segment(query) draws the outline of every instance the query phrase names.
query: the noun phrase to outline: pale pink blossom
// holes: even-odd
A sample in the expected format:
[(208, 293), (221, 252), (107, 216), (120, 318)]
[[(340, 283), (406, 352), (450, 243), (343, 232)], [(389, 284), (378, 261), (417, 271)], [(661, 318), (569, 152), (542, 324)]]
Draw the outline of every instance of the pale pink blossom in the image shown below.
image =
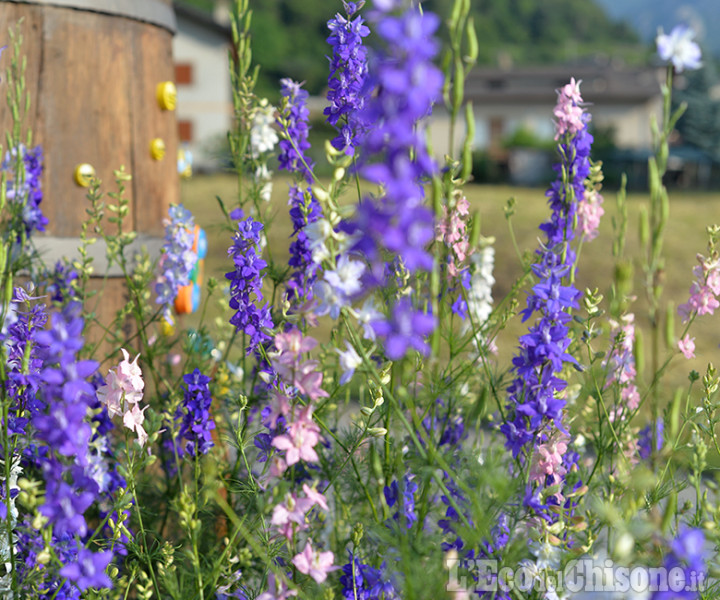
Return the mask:
[(307, 529), (307, 524), (305, 516), (313, 507), (317, 505), (327, 511), (328, 507), (326, 500), (323, 494), (303, 483), (303, 490), (305, 497), (299, 497), (294, 493), (288, 494), (284, 502), (275, 506), (272, 515), (271, 522), (283, 536), (290, 540), (295, 532)]
[(319, 428), (316, 423), (312, 420), (312, 408), (307, 405), (299, 414), (298, 418), (290, 424), (286, 433), (273, 439), (272, 445), (278, 449), (285, 452), (285, 461), (288, 466), (291, 466), (302, 460), (309, 462), (318, 462), (319, 458), (313, 447), (319, 442)]
[(129, 362), (129, 355), (125, 349), (121, 349), (124, 359), (114, 368), (109, 370), (106, 384), (97, 389), (97, 395), (100, 402), (106, 406), (110, 416), (120, 415), (123, 411), (123, 401), (132, 404), (139, 402), (143, 396), (144, 383), (141, 370), (137, 363), (139, 353), (132, 362)]
[(588, 240), (594, 240), (597, 236), (601, 218), (604, 213), (604, 209), (602, 208), (603, 198), (596, 190), (587, 190), (583, 199), (577, 206), (578, 224), (582, 233), (586, 236)]
[(633, 411), (639, 407), (640, 401), (640, 395), (636, 385), (633, 383), (628, 383), (627, 385), (621, 388), (621, 399), (626, 403), (628, 408)]
[(334, 557), (332, 551), (324, 552), (315, 552), (312, 547), (311, 540), (308, 540), (303, 551), (295, 556), (291, 561), (299, 571), (304, 574), (309, 575), (318, 583), (324, 582), (327, 578), (328, 573), (329, 573), (337, 568), (333, 567)]
[(563, 465), (563, 456), (567, 450), (568, 437), (560, 432), (555, 432), (548, 441), (539, 445), (534, 455), (530, 472), (530, 478), (534, 481), (544, 483), (547, 476), (551, 476), (555, 484), (560, 483), (561, 479), (567, 472)]
[(688, 333), (683, 338), (678, 341), (678, 347), (680, 351), (686, 359), (690, 359), (695, 357), (695, 344), (694, 342), (695, 338), (690, 338)]
[(277, 390), (273, 392), (270, 404), (270, 411), (268, 417), (268, 424), (270, 428), (275, 428), (279, 417), (288, 415), (290, 411), (290, 399), (284, 394)]
[(142, 376), (142, 371), (137, 363), (139, 355), (131, 362), (126, 349), (121, 349), (124, 359), (114, 368), (109, 370), (105, 385), (98, 388), (97, 395), (100, 402), (107, 407), (109, 416), (123, 415), (123, 422), (126, 427), (137, 434), (140, 447), (147, 443), (148, 436), (142, 425), (144, 421), (144, 412), (147, 406), (140, 410), (139, 403), (143, 396), (144, 382)]
[(299, 368), (295, 371), (292, 383), (301, 393), (305, 394), (312, 400), (316, 400), (323, 397), (327, 397), (328, 393), (321, 387), (323, 379), (323, 373), (317, 370), (319, 363), (313, 360), (309, 360), (299, 365)]
[(451, 251), (448, 258), (447, 268), (449, 277), (457, 277), (460, 271), (459, 266), (468, 256), (470, 252), (466, 221), (465, 217), (469, 215), (469, 201), (463, 196), (459, 196), (453, 207), (448, 211), (447, 207), (443, 206), (443, 216), (438, 221), (436, 228), (436, 239), (443, 242)]
[(581, 104), (583, 100), (581, 96), (580, 89), (581, 80), (577, 81), (572, 77), (569, 83), (564, 86), (561, 90), (561, 94), (576, 104)]
[(317, 505), (324, 509), (325, 511), (329, 510), (326, 500), (325, 496), (314, 488), (310, 488), (307, 484), (303, 484), (303, 490), (306, 495), (308, 501), (311, 503), (310, 506)]
[(553, 113), (556, 119), (556, 130), (555, 141), (567, 133), (573, 135), (580, 131), (584, 126), (587, 118), (582, 107), (582, 99), (579, 88), (580, 81), (576, 82), (573, 77), (569, 83), (557, 91), (558, 97)]
[(131, 408), (124, 413), (123, 420), (124, 426), (137, 434), (139, 445), (143, 447), (148, 438), (148, 436), (142, 425), (144, 421), (144, 412), (148, 407), (146, 406), (142, 409), (139, 408), (138, 404), (133, 404)]
[(299, 501), (295, 494), (289, 494), (284, 503), (279, 504), (274, 507), (271, 520), (271, 524), (278, 529), (279, 533), (289, 540), (291, 540), (295, 532), (307, 529), (307, 525), (305, 521), (306, 507), (306, 503)]
[[(602, 364), (608, 371), (606, 387), (610, 386), (613, 382), (618, 382), (620, 389), (620, 398), (631, 412), (638, 407), (640, 400), (639, 393), (635, 384), (636, 372), (633, 350), (635, 335), (634, 314), (630, 313), (622, 316), (620, 322), (609, 320), (611, 328), (610, 337), (611, 347)], [(623, 410), (618, 410), (616, 414), (617, 418), (624, 418), (627, 413)]]
[(699, 264), (692, 270), (697, 280), (692, 283), (690, 290), (690, 296), (687, 302), (678, 306), (678, 311), (684, 322), (688, 322), (694, 314), (700, 315), (711, 314), (720, 306), (717, 297), (720, 293), (720, 265), (717, 260), (707, 259), (698, 253), (697, 258)]

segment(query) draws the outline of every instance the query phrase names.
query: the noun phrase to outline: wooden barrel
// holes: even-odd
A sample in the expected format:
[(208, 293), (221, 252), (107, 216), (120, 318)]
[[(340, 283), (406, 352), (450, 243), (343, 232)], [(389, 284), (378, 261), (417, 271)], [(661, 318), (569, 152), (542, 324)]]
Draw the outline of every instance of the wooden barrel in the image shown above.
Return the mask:
[[(131, 204), (126, 226), (139, 232), (141, 243), (148, 242), (157, 250), (169, 204), (179, 200), (179, 182), (176, 163), (178, 139), (175, 109), (162, 108), (157, 98), (157, 84), (174, 79), (171, 41), (175, 30), (175, 16), (170, 0), (0, 0), (0, 46), (8, 39), (7, 29), (22, 19), (23, 53), (27, 58), (26, 85), (31, 97), (31, 107), (26, 125), (33, 130), (33, 144), (41, 144), (44, 152), (43, 201), (40, 207), (49, 221), (46, 235), (36, 234), (36, 241), (51, 263), (64, 254), (71, 258), (88, 205), (87, 190), (76, 183), (74, 173), (77, 164), (88, 163), (93, 166), (105, 193), (115, 190), (113, 171), (123, 165), (133, 177), (126, 190)], [(119, 282), (105, 293), (108, 301), (103, 303), (104, 321), (125, 302), (118, 288)], [(10, 131), (11, 117), (4, 105), (4, 91), (0, 103), (0, 131)], [(157, 138), (164, 140), (165, 157), (158, 160), (151, 155), (151, 142)], [(97, 248), (95, 269), (98, 276), (104, 274), (106, 264), (102, 248)], [(0, 65), (8, 65), (9, 48)]]
[[(45, 161), (43, 213), (49, 218), (48, 234), (61, 237), (75, 237), (85, 216), (86, 190), (75, 183), (73, 175), (77, 164), (90, 163), (103, 183), (103, 189), (113, 191), (113, 170), (123, 165), (134, 177), (128, 191), (132, 201), (128, 224), (140, 232), (155, 235), (160, 234), (169, 203), (179, 201), (179, 183), (176, 174), (177, 132), (175, 112), (161, 109), (156, 98), (156, 84), (174, 79), (171, 43), (175, 25), (174, 14), (170, 0), (40, 0), (0, 1), (0, 39), (6, 39), (7, 28), (22, 19), (23, 51), (27, 57), (26, 83), (31, 96), (30, 126), (34, 133), (34, 142), (43, 145)], [(150, 144), (155, 137), (164, 140), (167, 151), (163, 160), (151, 158)], [(10, 125), (8, 110), (0, 110), (0, 130), (6, 131)]]

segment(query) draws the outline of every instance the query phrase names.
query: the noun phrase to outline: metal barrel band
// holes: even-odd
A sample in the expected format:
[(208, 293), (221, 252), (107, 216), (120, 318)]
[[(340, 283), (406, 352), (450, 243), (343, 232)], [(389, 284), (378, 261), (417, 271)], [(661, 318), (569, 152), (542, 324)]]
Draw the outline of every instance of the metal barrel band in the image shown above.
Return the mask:
[(164, 28), (174, 34), (177, 29), (175, 14), (172, 5), (163, 3), (156, 0), (0, 0), (1, 1), (22, 4), (30, 4), (66, 8), (96, 13), (123, 17)]

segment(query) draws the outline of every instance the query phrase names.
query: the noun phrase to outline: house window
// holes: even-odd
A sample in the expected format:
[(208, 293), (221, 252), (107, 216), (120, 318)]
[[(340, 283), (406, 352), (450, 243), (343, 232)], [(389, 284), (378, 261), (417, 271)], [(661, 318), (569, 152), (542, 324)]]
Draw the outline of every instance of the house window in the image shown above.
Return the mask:
[(176, 63), (175, 68), (175, 78), (176, 84), (181, 85), (191, 85), (193, 82), (193, 65), (189, 63)]
[(181, 142), (193, 142), (193, 125), (192, 121), (186, 120), (178, 120), (178, 126), (179, 138)]

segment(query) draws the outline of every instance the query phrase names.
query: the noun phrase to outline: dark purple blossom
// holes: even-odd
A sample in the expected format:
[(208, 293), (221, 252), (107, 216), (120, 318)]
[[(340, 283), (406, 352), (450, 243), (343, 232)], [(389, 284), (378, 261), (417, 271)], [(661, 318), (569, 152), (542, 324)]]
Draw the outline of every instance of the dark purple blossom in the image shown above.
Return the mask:
[(309, 124), (309, 112), (307, 105), (308, 92), (301, 88), (302, 84), (285, 77), (281, 82), (281, 94), (283, 98), (283, 108), (278, 124), (286, 134), (287, 138), (280, 141), (279, 169), (295, 173), (301, 173), (308, 183), (312, 181), (312, 169), (314, 164), (304, 153), (311, 148), (308, 140)]
[[(506, 445), (516, 457), (522, 455), (524, 460), (530, 451), (531, 445), (544, 442), (544, 430), (551, 425), (564, 430), (561, 417), (566, 402), (558, 395), (568, 384), (558, 376), (566, 364), (578, 364), (568, 351), (571, 340), (569, 334), (570, 310), (578, 308), (580, 293), (567, 279), (575, 262), (575, 254), (569, 244), (574, 238), (577, 204), (584, 199), (585, 181), (590, 171), (589, 154), (592, 137), (587, 131), (588, 115), (582, 115), (575, 120), (571, 129), (563, 123), (563, 137), (558, 147), (561, 163), (554, 167), (558, 177), (546, 194), (552, 212), (549, 220), (539, 227), (546, 234), (546, 240), (537, 251), (538, 260), (531, 270), (540, 280), (532, 289), (523, 312), (523, 321), (534, 315), (540, 316), (521, 339), (518, 353), (512, 361), (516, 377), (508, 389), (507, 420), (500, 428), (506, 438)], [(579, 112), (581, 100), (576, 86), (566, 86), (559, 94), (559, 106), (571, 105)]]
[(327, 98), (331, 105), (323, 109), (328, 122), (338, 129), (338, 134), (332, 141), (333, 146), (349, 155), (353, 155), (359, 139), (365, 128), (361, 115), (367, 93), (364, 87), (368, 71), (367, 52), (362, 39), (371, 33), (360, 16), (355, 16), (364, 2), (343, 2), (347, 17), (338, 14), (327, 24), (332, 34), (326, 40), (332, 47)]
[(422, 180), (436, 172), (437, 166), (428, 153), (423, 120), (430, 114), (433, 103), (440, 98), (443, 78), (433, 61), (439, 47), (433, 35), (440, 21), (432, 12), (421, 13), (416, 6), (398, 16), (380, 11), (374, 13), (375, 27), (385, 49), (374, 57), (372, 76), (367, 78), (363, 94), (374, 88), (378, 92), (368, 97), (361, 115), (362, 121), (374, 124), (363, 136), (361, 173), (368, 180), (383, 186), (384, 194), (378, 198), (366, 198), (359, 204), (354, 224), (360, 239), (358, 246), (375, 264), (375, 273), (385, 260), (383, 252), (388, 251), (401, 257), (406, 268), (412, 272), (421, 269), (429, 270), (432, 266), (432, 258), (425, 248), (434, 236), (433, 214), (424, 204)]
[(15, 288), (10, 307), (15, 320), (5, 319), (9, 324), (0, 336), (6, 368), (5, 390), (12, 402), (9, 407), (8, 434), (24, 434), (28, 420), (27, 416), (20, 416), (27, 410), (29, 415), (37, 414), (45, 405), (38, 391), (42, 383), (40, 373), (43, 363), (40, 353), (41, 348), (37, 340), (38, 334), (43, 331), (47, 320), (44, 303), (30, 303), (33, 299), (21, 288)]
[(384, 562), (378, 569), (362, 563), (354, 556), (352, 552), (348, 551), (350, 562), (342, 567), (342, 575), (339, 580), (343, 587), (342, 593), (345, 600), (376, 600), (380, 598), (387, 600), (397, 600), (399, 596), (394, 584), (390, 578), (385, 574), (386, 566)]
[(79, 276), (76, 270), (66, 261), (58, 260), (55, 265), (54, 269), (47, 274), (48, 281), (47, 290), (50, 295), (52, 300), (61, 303), (76, 296), (76, 292), (72, 287), (72, 281), (77, 280)]
[[(93, 433), (88, 421), (90, 407), (96, 402), (95, 389), (89, 380), (99, 367), (95, 361), (77, 360), (76, 355), (84, 343), (80, 302), (71, 302), (59, 313), (52, 314), (51, 328), (38, 333), (36, 338), (43, 363), (40, 373), (43, 409), (32, 415), (31, 419), (38, 448), (37, 461), (45, 482), (45, 499), (39, 510), (47, 517), (58, 534), (85, 535), (87, 528), (84, 513), (100, 492), (99, 484), (86, 474), (93, 455), (89, 445)], [(41, 452), (43, 445), (47, 450)]]
[(208, 386), (210, 378), (202, 374), (200, 370), (196, 369), (192, 372), (183, 376), (184, 386), (183, 385), (184, 398), (182, 403), (178, 408), (176, 419), (181, 421), (178, 436), (181, 441), (178, 451), (181, 457), (186, 451), (192, 457), (207, 453), (214, 445), (211, 432), (216, 427), (210, 411), (212, 400)]
[[(641, 429), (638, 435), (638, 453), (642, 459), (647, 460), (651, 456), (653, 449), (653, 433), (651, 424)], [(662, 450), (663, 443), (664, 423), (662, 417), (658, 417), (656, 424), (654, 435), (655, 435), (655, 452)]]
[(230, 306), (235, 312), (230, 321), (238, 331), (242, 331), (248, 336), (246, 352), (250, 354), (258, 345), (271, 339), (267, 332), (273, 325), (268, 304), (258, 307), (263, 298), (262, 290), (263, 272), (267, 265), (260, 255), (260, 233), (264, 226), (250, 217), (238, 223), (238, 230), (233, 239), (233, 244), (227, 252), (233, 258), (235, 269), (225, 275), (230, 282)]
[(105, 571), (113, 556), (112, 552), (108, 551), (99, 552), (95, 553), (87, 549), (81, 549), (76, 560), (78, 561), (67, 564), (60, 569), (60, 575), (66, 577), (77, 585), (79, 589), (83, 591), (91, 587), (100, 588), (112, 588), (112, 583)]
[(429, 354), (430, 348), (425, 339), (435, 328), (435, 320), (433, 316), (425, 312), (415, 310), (412, 306), (409, 299), (403, 297), (393, 308), (391, 320), (373, 321), (372, 326), (377, 335), (385, 338), (385, 354), (392, 360), (398, 360), (405, 356), (407, 349), (411, 348), (425, 355)]
[(402, 492), (396, 479), (389, 486), (385, 486), (383, 491), (388, 508), (392, 508), (397, 504), (398, 506), (392, 517), (395, 522), (403, 523), (407, 529), (411, 528), (418, 518), (415, 509), (415, 494), (418, 489), (417, 483), (406, 475), (403, 480)]
[[(41, 146), (37, 146), (29, 151), (23, 144), (19, 147), (7, 152), (0, 169), (9, 174), (6, 194), (11, 207), (15, 208), (18, 219), (22, 226), (24, 235), (28, 238), (35, 231), (45, 231), (48, 220), (44, 215), (40, 207), (43, 197), (41, 182), (43, 167), (43, 152)], [(18, 240), (21, 235), (18, 231)]]
[[(662, 587), (651, 596), (651, 600), (695, 600), (700, 598), (700, 588), (707, 578), (705, 539), (704, 533), (699, 529), (683, 527), (674, 540), (670, 543), (670, 552), (666, 555), (663, 565), (666, 574), (676, 569), (682, 570), (683, 578), (670, 577), (669, 581), (674, 584), (669, 589)], [(651, 580), (651, 584), (656, 586), (665, 582), (661, 578), (660, 582)]]
[(322, 210), (311, 189), (313, 163), (304, 153), (311, 148), (308, 140), (309, 124), (309, 112), (307, 106), (308, 92), (302, 89), (300, 84), (287, 78), (281, 80), (281, 93), (284, 99), (283, 108), (278, 124), (282, 127), (287, 137), (279, 143), (280, 149), (279, 162), (280, 168), (300, 175), (303, 180), (303, 184), (295, 183), (290, 186), (289, 195), (290, 216), (292, 221), (294, 239), (290, 246), (290, 254), (289, 265), (294, 268), (287, 286), (290, 299), (310, 298), (312, 294), (312, 286), (316, 278), (317, 265), (312, 259), (312, 253), (304, 227), (322, 217)]

